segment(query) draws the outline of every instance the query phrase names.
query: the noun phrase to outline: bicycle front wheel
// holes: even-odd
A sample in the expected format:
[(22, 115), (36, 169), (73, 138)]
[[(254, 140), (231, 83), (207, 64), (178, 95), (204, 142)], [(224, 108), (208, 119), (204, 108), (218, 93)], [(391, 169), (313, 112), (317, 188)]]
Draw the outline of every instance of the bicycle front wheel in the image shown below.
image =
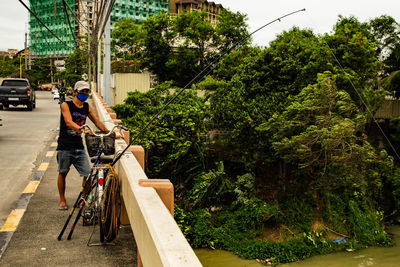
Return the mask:
[(121, 201), (120, 198), (119, 181), (117, 177), (113, 176), (109, 176), (105, 184), (103, 193), (101, 209), (102, 211), (101, 222), (102, 220), (103, 233), (102, 233), (106, 242), (110, 242), (114, 240), (118, 235), (120, 223), (120, 205)]

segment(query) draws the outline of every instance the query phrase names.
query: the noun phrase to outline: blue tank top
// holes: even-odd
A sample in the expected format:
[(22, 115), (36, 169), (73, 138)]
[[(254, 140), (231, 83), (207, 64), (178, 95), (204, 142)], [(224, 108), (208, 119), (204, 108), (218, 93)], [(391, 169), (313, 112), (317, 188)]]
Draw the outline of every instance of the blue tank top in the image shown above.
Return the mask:
[[(82, 143), (81, 133), (76, 132), (76, 131), (69, 128), (66, 124), (63, 116), (61, 112), (60, 121), (60, 130), (59, 134), (57, 150), (67, 150), (84, 149), (83, 142)], [(89, 113), (89, 107), (88, 103), (84, 102), (82, 108), (78, 108), (72, 101), (66, 101), (69, 107), (73, 122), (74, 122), (80, 126), (84, 125), (86, 123), (86, 119)]]

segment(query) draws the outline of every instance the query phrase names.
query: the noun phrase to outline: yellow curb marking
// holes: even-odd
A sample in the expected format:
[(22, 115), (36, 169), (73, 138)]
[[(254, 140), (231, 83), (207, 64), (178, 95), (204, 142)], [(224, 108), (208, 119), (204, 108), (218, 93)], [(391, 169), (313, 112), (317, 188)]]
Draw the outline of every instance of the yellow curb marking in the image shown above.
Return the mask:
[(23, 192), (24, 193), (35, 193), (36, 190), (39, 184), (39, 181), (31, 181), (26, 187)]
[(40, 171), (46, 171), (49, 165), (49, 163), (48, 162), (45, 162), (41, 163), (38, 169)]
[(16, 210), (12, 210), (6, 221), (3, 226), (0, 230), (0, 232), (6, 232), (15, 231), (25, 211), (25, 209), (14, 209)]
[(56, 151), (49, 151), (46, 153), (46, 157), (50, 157), (54, 156), (54, 155)]
[(57, 142), (53, 142), (50, 146), (52, 147), (56, 147), (57, 146)]

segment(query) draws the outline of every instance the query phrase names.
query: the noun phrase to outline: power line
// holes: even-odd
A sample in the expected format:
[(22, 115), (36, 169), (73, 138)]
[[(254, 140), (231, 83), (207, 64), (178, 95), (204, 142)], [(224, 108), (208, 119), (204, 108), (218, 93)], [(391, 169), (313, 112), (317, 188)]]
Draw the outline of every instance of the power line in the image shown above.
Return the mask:
[(75, 42), (75, 45), (77, 45), (77, 41), (76, 39), (75, 32), (73, 31), (69, 17), (66, 6), (68, 5), (66, 4), (65, 0), (62, 0), (63, 6), (63, 12), (65, 17), (67, 21), (73, 38)]
[(22, 0), (17, 0), (35, 17), (35, 19), (44, 27), (57, 39), (62, 43), (69, 48), (73, 49), (74, 48), (70, 46), (58, 37), (54, 32), (49, 29), (33, 11), (27, 6), (26, 5)]
[[(83, 24), (79, 18), (80, 17), (77, 17), (73, 10), (67, 5), (69, 4), (66, 4), (66, 7), (70, 10), (71, 14), (73, 14), (75, 18), (76, 23), (77, 22), (88, 31), (90, 30)], [(86, 11), (85, 13), (82, 7), (83, 14), (84, 12), (86, 15), (86, 17), (88, 13)], [(80, 2), (83, 7), (81, 0)]]
[[(96, 37), (97, 37), (100, 27), (101, 24), (103, 20), (104, 15), (104, 11), (106, 7), (106, 1), (102, 0), (101, 0), (99, 12), (98, 11), (97, 18), (95, 28), (93, 36)], [(95, 38), (94, 37), (93, 42), (95, 42)]]
[(110, 0), (112, 1), (107, 3), (109, 4), (107, 6), (106, 1), (102, 1), (101, 4), (99, 12), (97, 17), (96, 26), (93, 35), (91, 46), (94, 49), (92, 50), (97, 49), (97, 46), (101, 39), (101, 37), (104, 31), (106, 23), (110, 16), (113, 7), (116, 1), (117, 0)]
[[(101, 29), (99, 37), (100, 36), (103, 34), (107, 21), (110, 17), (112, 9), (116, 1), (117, 0), (111, 0), (111, 3), (109, 4), (106, 16)], [(99, 38), (98, 41), (100, 40)]]

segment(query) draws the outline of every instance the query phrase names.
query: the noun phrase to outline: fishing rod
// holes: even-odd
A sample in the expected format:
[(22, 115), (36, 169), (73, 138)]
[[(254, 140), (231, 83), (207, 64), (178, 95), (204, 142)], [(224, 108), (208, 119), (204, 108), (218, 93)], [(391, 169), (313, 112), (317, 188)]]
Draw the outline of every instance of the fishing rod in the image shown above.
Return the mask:
[[(225, 51), (222, 52), (218, 58), (217, 58), (209, 64), (191, 80), (172, 98), (154, 115), (151, 119), (140, 131), (129, 143), (122, 152), (120, 152), (110, 165), (114, 166), (130, 146), (139, 139), (142, 135), (155, 120), (158, 119), (160, 114), (172, 103), (177, 99), (179, 95), (180, 95), (196, 81), (200, 81), (203, 78), (209, 73), (216, 67), (216, 63), (226, 54), (236, 47), (245, 43), (252, 35), (273, 23), (280, 21), (282, 19), (292, 15), (307, 10), (304, 8), (287, 14), (283, 16), (277, 18), (265, 24), (257, 29), (251, 33), (244, 39), (235, 43)], [(204, 76), (203, 74), (207, 72)]]

